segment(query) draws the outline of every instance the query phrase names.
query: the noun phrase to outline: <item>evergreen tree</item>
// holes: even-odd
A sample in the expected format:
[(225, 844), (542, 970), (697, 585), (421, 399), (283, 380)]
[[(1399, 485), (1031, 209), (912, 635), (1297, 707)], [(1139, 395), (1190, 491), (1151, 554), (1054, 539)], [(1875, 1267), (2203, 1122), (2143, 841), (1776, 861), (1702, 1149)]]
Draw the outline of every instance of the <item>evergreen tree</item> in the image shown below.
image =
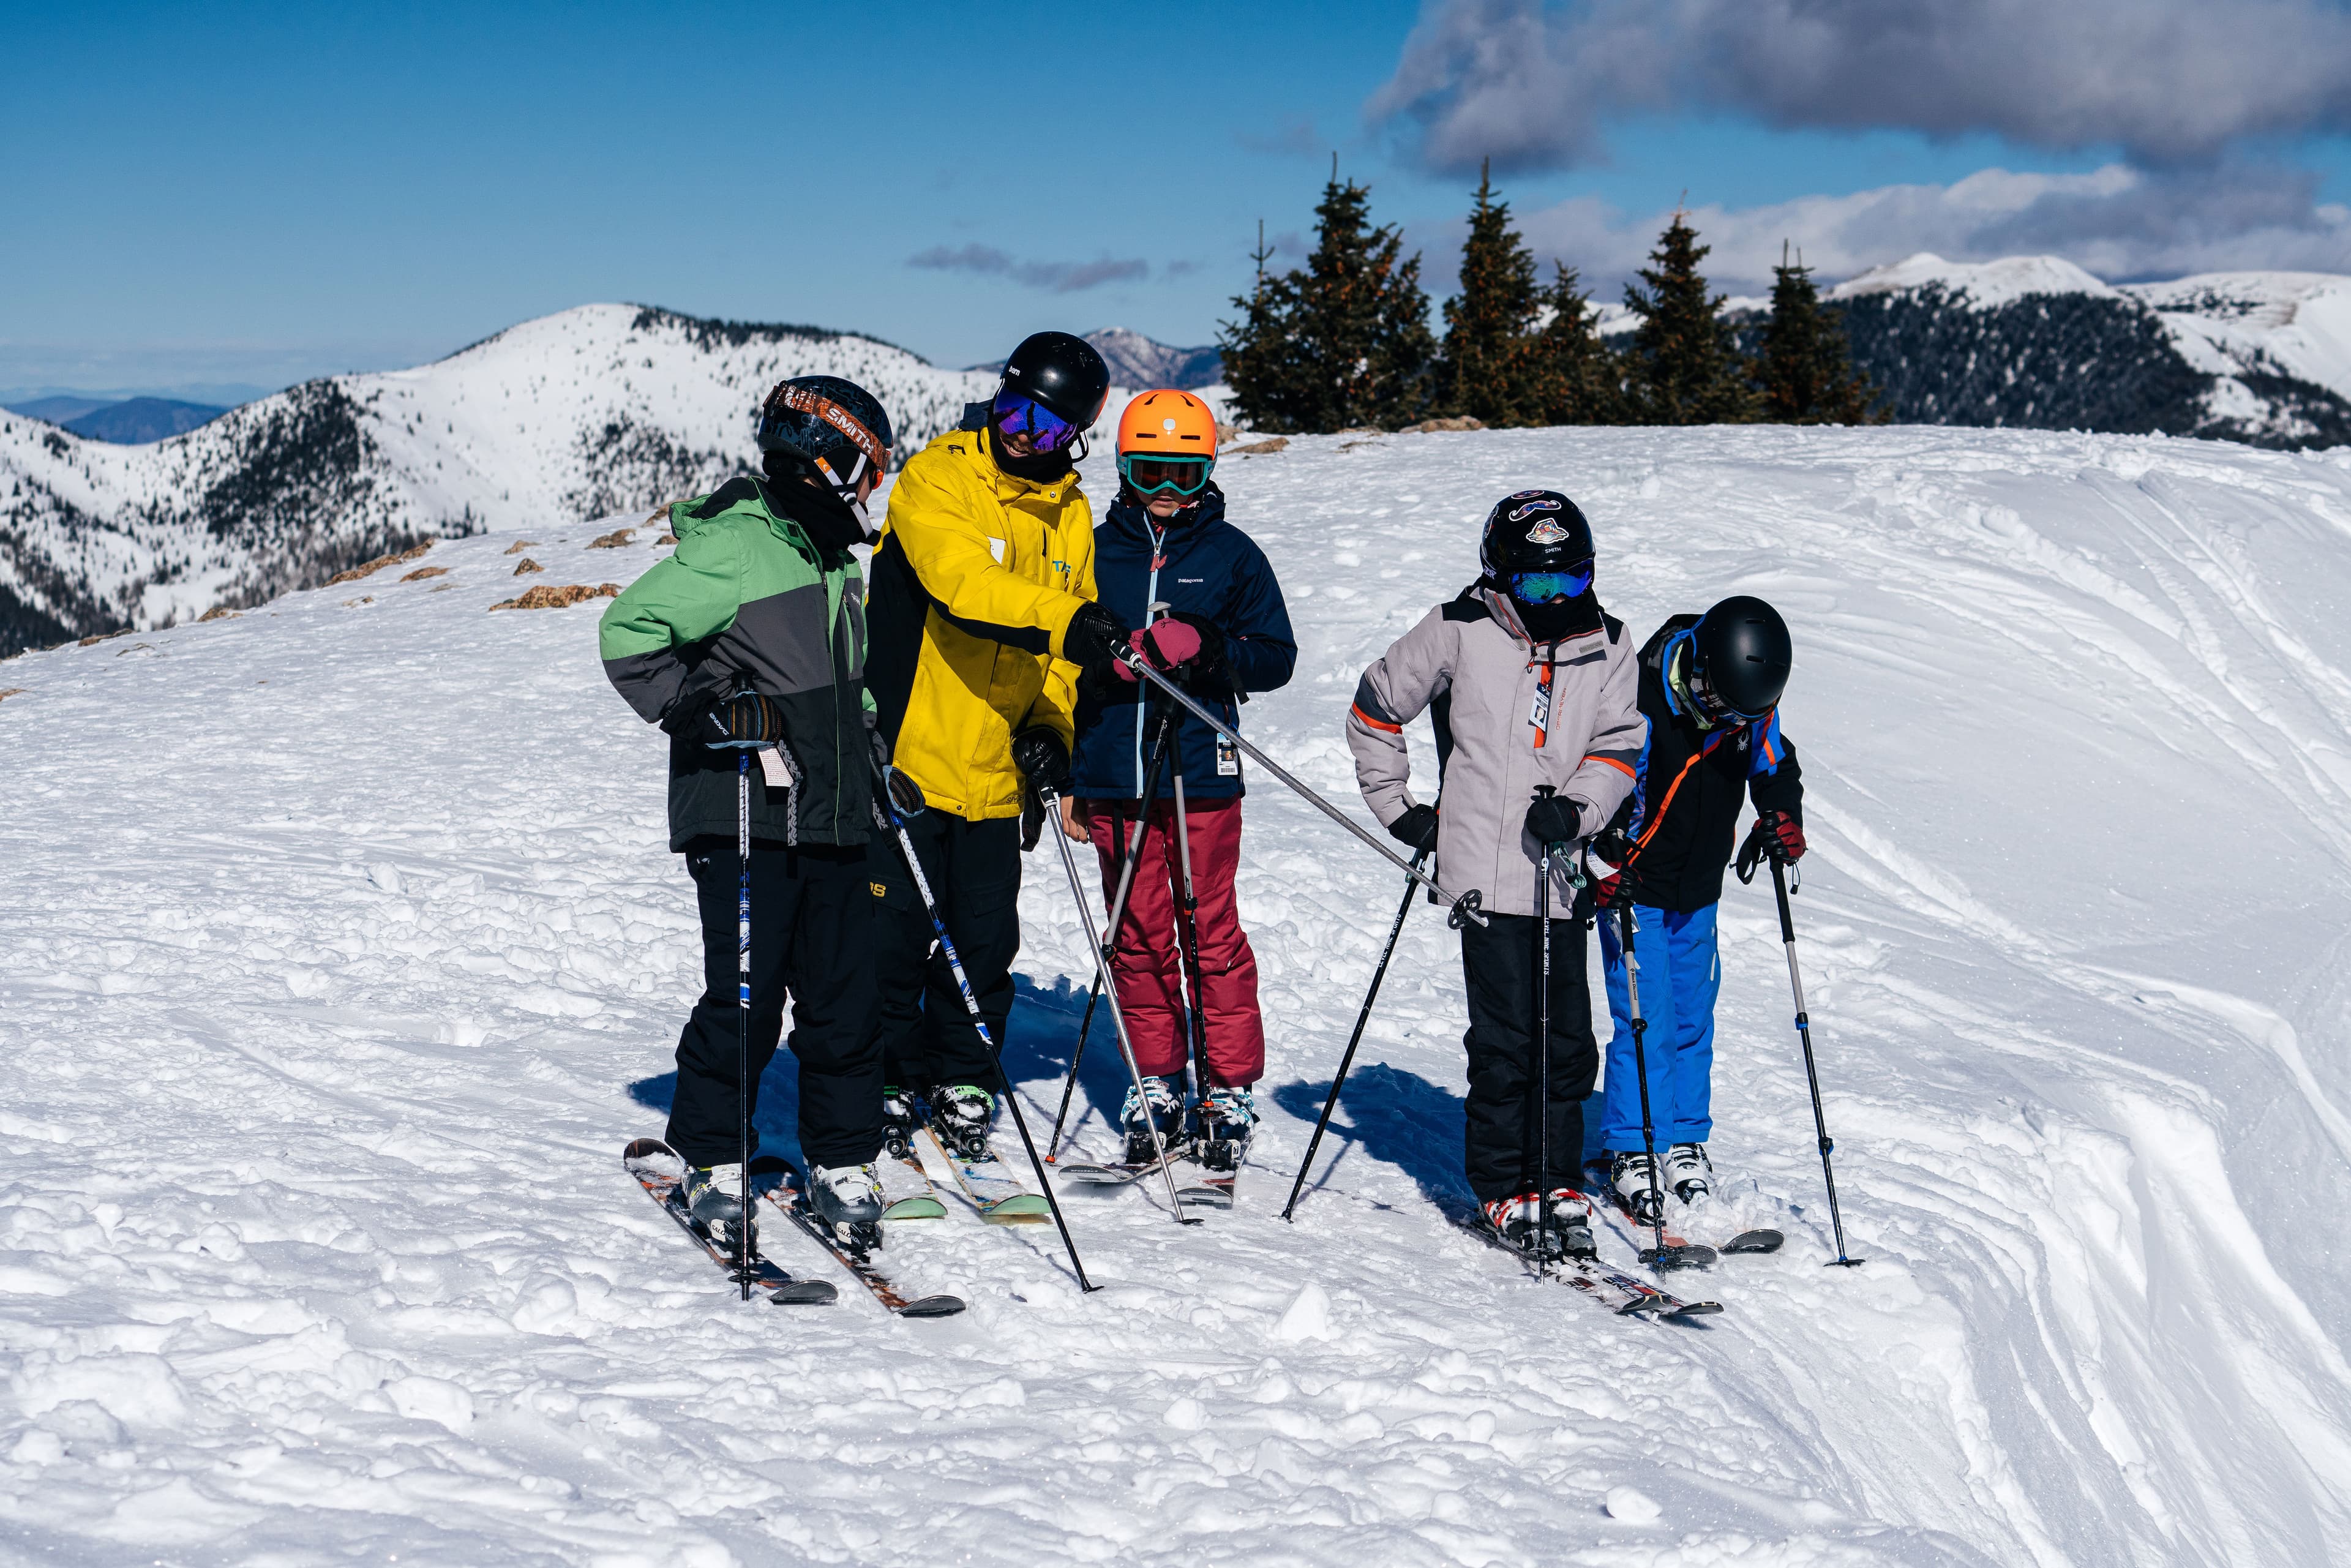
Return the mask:
[(1495, 199), (1488, 166), (1483, 166), (1462, 256), (1459, 294), (1445, 303), (1446, 332), (1440, 366), (1440, 404), (1447, 414), (1475, 417), (1490, 427), (1542, 423), (1541, 365), (1533, 331), (1543, 301), (1533, 256), (1511, 225), (1508, 204)]
[(1391, 226), (1370, 224), (1366, 186), (1339, 181), (1334, 171), (1317, 209), (1317, 245), (1304, 269), (1260, 280), (1250, 296), (1233, 298), (1243, 319), (1221, 324), (1220, 347), (1238, 410), (1259, 430), (1285, 433), (1325, 432), (1359, 425), (1396, 426), (1421, 418), (1431, 401), (1436, 340), (1427, 322), (1427, 301), (1418, 281), (1419, 257), (1400, 257), (1400, 235)]
[(1598, 336), (1588, 296), (1577, 289), (1578, 274), (1556, 262), (1554, 280), (1540, 297), (1550, 317), (1533, 340), (1538, 422), (1547, 424), (1620, 423), (1626, 419), (1623, 359)]
[(1625, 303), (1641, 319), (1634, 337), (1627, 370), (1635, 421), (1643, 423), (1677, 425), (1745, 422), (1754, 417), (1756, 402), (1729, 327), (1719, 316), (1723, 297), (1711, 297), (1698, 267), (1711, 248), (1702, 246), (1678, 209), (1650, 256), (1653, 265), (1639, 271), (1648, 291), (1627, 285)]
[(1778, 423), (1855, 424), (1872, 422), (1869, 408), (1876, 391), (1853, 366), (1840, 311), (1822, 307), (1809, 269), (1799, 259), (1791, 266), (1784, 242), (1782, 262), (1775, 267), (1771, 319), (1764, 330), (1755, 375), (1761, 388), (1762, 418)]

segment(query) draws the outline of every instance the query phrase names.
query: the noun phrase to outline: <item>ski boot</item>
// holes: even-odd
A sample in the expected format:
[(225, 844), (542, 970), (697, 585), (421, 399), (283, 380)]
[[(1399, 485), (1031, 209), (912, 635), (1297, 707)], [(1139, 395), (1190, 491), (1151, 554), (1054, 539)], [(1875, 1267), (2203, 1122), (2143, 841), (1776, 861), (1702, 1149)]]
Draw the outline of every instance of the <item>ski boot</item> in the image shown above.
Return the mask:
[(881, 1222), (886, 1203), (874, 1166), (871, 1165), (810, 1167), (809, 1204), (815, 1216), (852, 1249), (865, 1252), (882, 1245), (883, 1236)]
[[(705, 1167), (689, 1167), (684, 1180), (683, 1194), (691, 1219), (703, 1232), (730, 1253), (740, 1248), (740, 1229), (746, 1219), (740, 1199), (743, 1168), (739, 1163)], [(750, 1245), (757, 1250), (757, 1219), (750, 1219)]]
[(1131, 1086), (1127, 1091), (1121, 1113), (1121, 1123), (1125, 1134), (1125, 1162), (1131, 1165), (1148, 1165), (1159, 1157), (1161, 1142), (1170, 1153), (1181, 1146), (1184, 1107), (1181, 1089), (1165, 1076), (1147, 1076), (1143, 1079), (1143, 1097)]
[(1196, 1108), (1200, 1142), (1199, 1160), (1205, 1168), (1221, 1172), (1238, 1171), (1245, 1157), (1248, 1143), (1258, 1122), (1252, 1090), (1245, 1086), (1214, 1086)]
[(1661, 1201), (1662, 1188), (1654, 1181), (1655, 1169), (1647, 1154), (1640, 1152), (1620, 1152), (1614, 1154), (1610, 1168), (1611, 1190), (1641, 1225), (1655, 1225), (1662, 1219)]
[(884, 1151), (891, 1158), (913, 1160), (912, 1138), (920, 1123), (920, 1106), (913, 1095), (894, 1086), (885, 1086), (883, 1092), (883, 1112)]
[(1573, 1187), (1557, 1187), (1551, 1192), (1551, 1233), (1553, 1256), (1579, 1260), (1595, 1258), (1597, 1251), (1591, 1228), (1591, 1204), (1584, 1195)]
[(1710, 1194), (1711, 1165), (1703, 1143), (1679, 1143), (1672, 1145), (1663, 1162), (1666, 1187), (1687, 1205)]
[(957, 1085), (937, 1088), (928, 1096), (930, 1126), (950, 1155), (971, 1162), (989, 1157), (988, 1142), (994, 1107), (994, 1096), (987, 1091), (972, 1085)]

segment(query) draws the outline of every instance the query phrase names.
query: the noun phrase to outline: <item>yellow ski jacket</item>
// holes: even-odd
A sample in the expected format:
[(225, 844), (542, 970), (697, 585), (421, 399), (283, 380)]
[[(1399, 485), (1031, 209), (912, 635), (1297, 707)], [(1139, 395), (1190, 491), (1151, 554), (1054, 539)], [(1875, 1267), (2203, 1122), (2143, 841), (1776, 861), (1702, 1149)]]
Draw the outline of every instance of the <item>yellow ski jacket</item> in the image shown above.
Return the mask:
[(958, 428), (941, 434), (908, 461), (895, 483), (870, 572), (866, 680), (897, 767), (922, 787), (932, 806), (973, 821), (1019, 815), (1021, 781), (1009, 752), (1010, 737), (1022, 728), (1042, 724), (1071, 742), (1078, 668), (1061, 657), (1070, 622), (1094, 595), (1092, 513), (1074, 472), (1044, 485), (1007, 475), (995, 462), (985, 428)]

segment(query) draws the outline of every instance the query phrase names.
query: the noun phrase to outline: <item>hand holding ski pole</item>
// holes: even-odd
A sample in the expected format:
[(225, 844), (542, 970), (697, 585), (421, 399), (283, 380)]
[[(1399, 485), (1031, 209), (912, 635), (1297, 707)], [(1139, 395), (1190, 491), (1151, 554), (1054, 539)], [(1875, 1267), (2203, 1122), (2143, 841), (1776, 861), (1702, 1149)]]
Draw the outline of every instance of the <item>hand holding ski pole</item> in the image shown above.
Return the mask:
[(1488, 925), (1480, 892), (1475, 889), (1456, 896), (1416, 863), (1408, 862), (1306, 785), (1199, 703), (1131, 648), (1113, 650), (1111, 657), (1139, 678), (1155, 686), (1171, 701), (1211, 728), (1305, 800), (1385, 859), (1426, 886), (1449, 908), (1448, 923), (1457, 929), (1465, 924)]

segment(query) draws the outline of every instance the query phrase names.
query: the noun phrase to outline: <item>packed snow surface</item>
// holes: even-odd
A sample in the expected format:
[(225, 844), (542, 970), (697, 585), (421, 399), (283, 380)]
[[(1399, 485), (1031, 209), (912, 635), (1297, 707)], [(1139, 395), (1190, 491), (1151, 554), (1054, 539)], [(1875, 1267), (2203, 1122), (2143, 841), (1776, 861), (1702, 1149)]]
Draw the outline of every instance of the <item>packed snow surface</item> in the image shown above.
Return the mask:
[[(544, 575), (513, 578), (512, 530), (435, 546), (421, 561), (219, 620), (0, 664), (0, 1559), (33, 1563), (777, 1563), (2309, 1564), (2351, 1557), (2351, 1257), (2333, 1239), (2351, 1197), (2351, 460), (2159, 440), (1937, 430), (1753, 429), (1308, 438), (1221, 470), (1234, 508), (1282, 574), (1303, 649), (1297, 680), (1247, 709), (1249, 730), (1312, 784), (1357, 811), (1340, 726), (1359, 668), (1472, 572), (1476, 521), (1501, 492), (1558, 485), (1593, 517), (1604, 600), (1635, 631), (1742, 590), (1784, 607), (1799, 648), (1784, 722), (1805, 758), (1811, 844), (1796, 915), (1850, 1243), (1865, 1268), (1823, 1270), (1833, 1248), (1769, 894), (1732, 883), (1726, 899), (1714, 1159), (1727, 1194), (1691, 1229), (1775, 1223), (1788, 1248), (1672, 1284), (1728, 1309), (1700, 1327), (1612, 1318), (1461, 1233), (1462, 998), (1456, 939), (1419, 904), (1295, 1226), (1277, 1216), (1402, 887), (1397, 874), (1262, 777), (1253, 784), (1241, 900), (1262, 967), (1270, 1046), (1267, 1125), (1236, 1210), (1180, 1228), (1145, 1186), (1066, 1205), (1099, 1292), (1081, 1297), (1050, 1228), (987, 1229), (965, 1211), (900, 1229), (890, 1250), (922, 1286), (970, 1299), (959, 1319), (893, 1321), (849, 1281), (831, 1308), (747, 1306), (622, 1173), (622, 1144), (661, 1130), (673, 1040), (700, 972), (688, 883), (664, 844), (662, 743), (605, 686), (594, 653), (596, 608), (486, 612), (525, 585), (626, 581), (656, 557), (653, 532), (597, 550), (582, 525), (524, 523)], [(1068, 889), (1047, 855), (1031, 858), (1010, 1061), (1040, 1128), (1067, 1061), (1088, 972)], [(1106, 1155), (1116, 1059), (1096, 1048), (1085, 1066), (1080, 1145)], [(772, 1071), (762, 1124), (789, 1148), (793, 1072)], [(771, 1247), (793, 1269), (837, 1278), (817, 1250), (778, 1227)]]

